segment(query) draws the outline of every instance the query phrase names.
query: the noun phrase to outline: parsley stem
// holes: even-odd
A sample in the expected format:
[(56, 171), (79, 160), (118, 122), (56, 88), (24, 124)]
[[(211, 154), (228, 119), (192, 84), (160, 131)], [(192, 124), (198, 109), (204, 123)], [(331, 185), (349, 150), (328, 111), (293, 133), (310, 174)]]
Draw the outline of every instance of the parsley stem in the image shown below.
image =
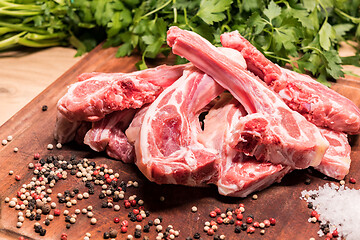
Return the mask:
[(353, 17), (349, 15), (337, 8), (334, 9), (336, 13), (337, 13), (343, 17), (350, 19), (352, 22), (358, 24), (356, 23), (360, 23), (360, 18)]
[(141, 17), (140, 19), (146, 18), (148, 16), (153, 14), (154, 13), (155, 13), (160, 10), (164, 8), (172, 2), (172, 0), (168, 0), (168, 1), (156, 9), (153, 9), (155, 10), (149, 12)]
[(25, 30), (24, 32), (18, 33), (20, 34), (13, 35), (13, 36), (8, 38), (1, 41), (0, 42), (0, 49), (3, 49), (8, 48), (18, 43), (19, 38), (26, 34)]
[(47, 34), (48, 32), (44, 30), (38, 29), (34, 27), (28, 27), (23, 25), (17, 24), (13, 24), (5, 22), (0, 21), (0, 26), (5, 27), (7, 27), (15, 30), (24, 31), (32, 32), (42, 34)]
[[(177, 21), (177, 8), (175, 7), (173, 7), (174, 17), (174, 21), (173, 21), (176, 25)], [(176, 0), (173, 0), (173, 5), (177, 4), (176, 3)]]

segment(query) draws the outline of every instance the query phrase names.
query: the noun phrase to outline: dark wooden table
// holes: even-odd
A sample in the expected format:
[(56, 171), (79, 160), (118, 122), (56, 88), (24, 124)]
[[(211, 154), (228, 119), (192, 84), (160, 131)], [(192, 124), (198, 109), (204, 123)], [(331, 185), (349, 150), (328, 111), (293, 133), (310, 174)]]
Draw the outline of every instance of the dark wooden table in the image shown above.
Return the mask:
[[(204, 222), (212, 220), (209, 216), (209, 212), (218, 206), (223, 212), (228, 208), (236, 208), (240, 202), (245, 205), (245, 216), (252, 214), (257, 222), (272, 217), (278, 221), (276, 225), (266, 229), (265, 235), (260, 235), (258, 228), (253, 235), (242, 232), (238, 234), (234, 233), (234, 225), (220, 225), (215, 235), (225, 234), (227, 239), (308, 239), (312, 237), (317, 238), (318, 224), (307, 223), (311, 210), (307, 208), (307, 204), (299, 199), (302, 190), (315, 189), (319, 186), (331, 181), (326, 179), (315, 171), (311, 174), (306, 170), (293, 172), (284, 178), (281, 184), (275, 184), (267, 189), (258, 193), (258, 199), (254, 200), (250, 197), (244, 199), (219, 196), (214, 186), (203, 188), (193, 188), (181, 186), (166, 185), (160, 186), (150, 182), (132, 165), (109, 159), (102, 153), (96, 153), (87, 148), (72, 144), (65, 145), (62, 149), (47, 150), (48, 143), (56, 144), (53, 138), (56, 110), (56, 102), (66, 91), (69, 84), (76, 81), (76, 76), (84, 72), (98, 71), (109, 72), (129, 72), (135, 70), (134, 63), (138, 61), (138, 57), (115, 58), (116, 48), (103, 49), (99, 46), (81, 60), (4, 124), (0, 128), (0, 139), (6, 139), (10, 134), (14, 139), (5, 146), (0, 145), (0, 190), (0, 239), (18, 239), (20, 235), (32, 239), (60, 239), (61, 233), (67, 233), (69, 239), (83, 239), (87, 231), (92, 234), (91, 239), (102, 239), (103, 233), (113, 227), (120, 232), (120, 225), (113, 222), (114, 217), (119, 217), (121, 221), (128, 218), (128, 213), (132, 208), (126, 210), (120, 200), (121, 211), (117, 212), (112, 209), (101, 209), (102, 200), (98, 198), (100, 187), (95, 186), (95, 194), (91, 195), (89, 199), (78, 201), (77, 205), (67, 210), (73, 213), (76, 208), (81, 209), (91, 204), (94, 208), (94, 215), (98, 221), (96, 225), (90, 225), (90, 219), (81, 214), (70, 229), (66, 229), (63, 215), (56, 217), (49, 226), (44, 226), (45, 215), (39, 222), (48, 231), (44, 237), (40, 237), (34, 230), (33, 226), (36, 221), (26, 220), (21, 228), (16, 228), (17, 218), (17, 211), (4, 202), (5, 197), (14, 198), (22, 185), (29, 183), (34, 175), (27, 167), (30, 162), (36, 162), (33, 158), (34, 153), (38, 153), (43, 157), (50, 155), (62, 155), (68, 160), (73, 154), (80, 158), (86, 157), (99, 164), (106, 164), (120, 174), (119, 179), (124, 181), (135, 180), (139, 182), (139, 188), (129, 188), (126, 194), (126, 198), (134, 194), (145, 201), (144, 207), (151, 212), (150, 216), (139, 224), (144, 226), (147, 220), (153, 220), (160, 215), (163, 219), (163, 224), (164, 229), (170, 224), (180, 231), (179, 239), (183, 239), (197, 232), (201, 234), (202, 239), (214, 239), (203, 232)], [(360, 102), (360, 83), (356, 79), (349, 80), (344, 79), (333, 85), (333, 89), (351, 99), (359, 106)], [(60, 182), (54, 187), (51, 196), (62, 212), (66, 208), (63, 204), (59, 204), (56, 197), (57, 193), (77, 187), (82, 191), (86, 189), (83, 182), (79, 179), (68, 174), (68, 179)], [(349, 176), (360, 178), (359, 140), (356, 136), (352, 138), (352, 164)], [(130, 222), (128, 232), (124, 234), (119, 233), (117, 239), (125, 239), (128, 233), (133, 235), (136, 223)], [(155, 239), (156, 232), (153, 226), (148, 233), (141, 235)], [(157, 65), (168, 60), (159, 59), (151, 65)], [(198, 210), (195, 214), (191, 212), (191, 206), (197, 206)], [(313, 180), (309, 186), (304, 184), (306, 178)], [(21, 175), (21, 181), (15, 181), (15, 175)], [(42, 111), (43, 104), (48, 106), (48, 111)], [(20, 150), (16, 153), (12, 150), (16, 147)], [(160, 201), (161, 196), (165, 197), (165, 201)], [(9, 171), (14, 171), (14, 175), (9, 175)], [(358, 184), (350, 186), (358, 188)]]

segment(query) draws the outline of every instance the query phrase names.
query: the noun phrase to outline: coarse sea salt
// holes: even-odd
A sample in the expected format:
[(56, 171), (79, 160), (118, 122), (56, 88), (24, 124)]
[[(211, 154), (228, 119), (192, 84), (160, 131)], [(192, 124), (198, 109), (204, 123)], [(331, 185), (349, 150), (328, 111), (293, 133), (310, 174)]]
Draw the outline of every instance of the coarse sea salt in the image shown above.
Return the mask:
[[(319, 190), (302, 191), (300, 199), (313, 203), (313, 208), (320, 216), (319, 220), (324, 224), (329, 223), (331, 232), (336, 229), (340, 235), (348, 240), (358, 240), (360, 235), (360, 230), (359, 226), (360, 220), (360, 190), (352, 189), (345, 186), (338, 186), (332, 182), (319, 187)], [(324, 234), (320, 229), (318, 233), (321, 238)]]

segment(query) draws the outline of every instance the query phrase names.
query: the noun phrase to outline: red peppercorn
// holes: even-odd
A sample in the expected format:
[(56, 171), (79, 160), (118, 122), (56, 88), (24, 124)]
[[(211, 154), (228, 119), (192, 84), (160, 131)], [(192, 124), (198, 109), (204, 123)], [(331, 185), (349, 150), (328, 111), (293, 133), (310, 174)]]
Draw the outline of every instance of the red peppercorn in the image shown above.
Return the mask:
[(256, 229), (257, 228), (260, 226), (259, 223), (260, 222), (254, 222), (253, 225)]
[(67, 240), (67, 234), (66, 233), (62, 233), (61, 236), (61, 240)]
[(20, 238), (19, 236), (19, 240), (25, 240), (25, 238), (21, 236)]
[(43, 181), (45, 179), (43, 177), (39, 177), (38, 179), (39, 181)]
[(234, 219), (233, 218), (233, 217), (234, 216), (230, 215), (226, 217), (230, 220)]
[(137, 209), (133, 209), (133, 213), (137, 215), (138, 213), (139, 215), (139, 210)]
[(108, 177), (107, 179), (106, 177), (106, 181), (109, 185), (110, 184), (112, 180)]
[(62, 178), (62, 174), (61, 173), (57, 173), (57, 175), (59, 178), (60, 180)]
[(331, 238), (329, 239), (333, 238), (332, 232), (331, 234), (330, 232), (326, 234), (326, 237)]
[(357, 183), (356, 182), (356, 179), (352, 177), (350, 177), (349, 182), (353, 184)]
[(252, 226), (251, 226), (247, 228), (247, 233), (254, 233), (255, 232), (255, 228)]
[(23, 203), (23, 201), (19, 201), (18, 204), (18, 205), (22, 205)]
[(269, 220), (271, 225), (275, 225), (276, 223), (276, 219), (274, 218), (270, 218)]
[(223, 219), (220, 217), (217, 218), (217, 223), (220, 224), (224, 223), (223, 222)]
[(136, 216), (136, 220), (139, 222), (141, 222), (143, 219), (142, 214), (141, 216), (140, 214)]
[(112, 180), (113, 181), (117, 182), (118, 180), (118, 179), (114, 177)]
[(105, 179), (109, 178), (111, 176), (108, 174), (106, 174), (104, 175)]
[(15, 175), (15, 180), (20, 181), (21, 180), (21, 176), (19, 175)]
[(239, 205), (239, 209), (241, 207), (245, 207), (244, 204), (240, 203)]
[(238, 215), (236, 216), (238, 220), (242, 220), (243, 218), (243, 214), (239, 213), (240, 214), (236, 214)]
[(136, 206), (136, 200), (130, 200), (131, 207), (132, 206)]
[(314, 216), (318, 214), (317, 211), (313, 210), (311, 213), (311, 217), (316, 217)]
[(316, 214), (315, 217), (318, 221), (320, 217), (320, 214)]
[(119, 223), (120, 221), (121, 220), (117, 217), (114, 218), (114, 223)]
[(325, 240), (331, 240), (331, 238), (327, 237), (326, 236)]
[(139, 206), (139, 208), (138, 208), (140, 211), (145, 209), (144, 206)]
[(215, 211), (211, 211), (209, 215), (211, 216), (209, 217), (215, 218), (217, 214), (216, 213)]
[(214, 235), (215, 231), (213, 230), (215, 229), (209, 228), (207, 232), (208, 235), (210, 236)]
[(127, 227), (128, 225), (128, 221), (127, 220), (123, 220), (121, 223), (121, 225)]
[(339, 234), (337, 230), (335, 229), (332, 234), (333, 237), (335, 238), (339, 236)]
[(236, 221), (235, 222), (236, 227), (237, 226), (240, 226), (244, 223), (242, 221), (238, 220)]
[(40, 158), (40, 154), (39, 153), (35, 153), (34, 156), (34, 160), (38, 160)]
[(57, 216), (61, 215), (60, 214), (60, 210), (59, 209), (55, 209), (54, 211), (54, 215)]
[(23, 194), (19, 191), (18, 190), (17, 195), (20, 199), (20, 196)]
[(127, 227), (126, 226), (122, 226), (121, 229), (121, 233), (126, 233), (127, 231)]
[(238, 208), (234, 210), (234, 212), (236, 215), (240, 213), (241, 213), (240, 209)]
[(211, 226), (216, 225), (218, 224), (213, 220), (211, 220), (210, 223)]
[(220, 208), (216, 208), (213, 210), (217, 213), (215, 214), (221, 214), (221, 212)]
[(125, 208), (130, 208), (131, 207), (131, 203), (127, 200), (125, 200), (124, 203)]
[(96, 169), (93, 173), (93, 175), (98, 175), (99, 173), (98, 169), (97, 171)]
[(246, 223), (251, 224), (253, 221), (254, 220), (250, 217), (249, 216), (246, 220)]

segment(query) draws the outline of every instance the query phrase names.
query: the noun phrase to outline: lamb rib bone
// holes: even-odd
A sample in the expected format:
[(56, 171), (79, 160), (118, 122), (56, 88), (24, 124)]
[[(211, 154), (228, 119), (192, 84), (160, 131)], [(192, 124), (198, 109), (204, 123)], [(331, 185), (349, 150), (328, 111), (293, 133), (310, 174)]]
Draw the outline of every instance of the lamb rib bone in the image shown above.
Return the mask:
[(186, 65), (169, 66), (163, 65), (158, 67), (131, 73), (87, 73), (79, 76), (79, 82), (70, 85), (68, 91), (58, 102), (58, 110), (67, 118), (72, 122), (79, 121), (89, 121), (93, 122), (99, 120), (109, 113), (129, 108), (141, 108), (145, 103), (153, 102), (158, 95), (162, 90), (170, 85), (181, 76)]
[[(151, 103), (143, 116), (136, 116), (137, 122), (142, 121), (138, 143), (135, 143), (136, 153), (136, 164), (142, 173), (150, 180), (160, 184), (178, 184), (194, 186), (201, 185), (208, 182), (216, 175), (217, 169), (217, 151), (206, 148), (197, 141), (197, 135), (201, 130), (198, 117), (201, 109), (207, 105), (211, 100), (220, 94), (223, 90), (212, 78), (193, 67), (185, 70), (183, 76), (162, 92), (152, 104)], [(128, 131), (130, 139), (136, 139), (136, 134), (131, 125)], [(135, 127), (139, 125), (134, 123)]]
[(223, 87), (230, 91), (235, 98), (242, 104), (249, 115), (241, 118), (233, 135), (232, 146), (250, 156), (254, 156), (259, 160), (265, 160), (277, 164), (289, 165), (293, 168), (305, 168), (319, 165), (322, 158), (328, 146), (328, 142), (323, 138), (318, 128), (309, 122), (297, 112), (291, 110), (278, 96), (265, 86), (254, 76), (247, 71), (239, 64), (226, 56), (219, 50), (204, 39), (195, 33), (179, 29), (178, 27), (171, 27), (168, 32), (167, 39), (168, 45), (172, 47), (173, 53), (186, 58), (195, 66), (212, 77)]
[(248, 69), (263, 80), (273, 91), (274, 89), (290, 108), (302, 114), (309, 121), (320, 127), (327, 127), (336, 131), (342, 131), (351, 134), (356, 134), (360, 133), (360, 109), (350, 100), (306, 75), (297, 73), (280, 67), (269, 60), (249, 42), (236, 31), (228, 33), (221, 34), (221, 42), (223, 46), (235, 49), (242, 53), (248, 65)]

